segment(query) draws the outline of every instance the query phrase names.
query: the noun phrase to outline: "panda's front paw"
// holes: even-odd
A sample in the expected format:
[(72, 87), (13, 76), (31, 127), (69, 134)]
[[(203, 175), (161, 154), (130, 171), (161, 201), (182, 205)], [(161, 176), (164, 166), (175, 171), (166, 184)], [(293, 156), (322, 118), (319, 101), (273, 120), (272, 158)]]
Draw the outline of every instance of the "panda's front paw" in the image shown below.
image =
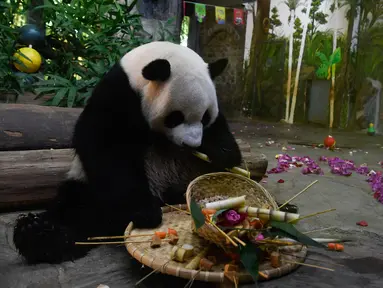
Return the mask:
[(156, 204), (152, 204), (152, 205), (140, 208), (139, 210), (135, 212), (132, 219), (133, 223), (136, 228), (155, 228), (159, 226), (162, 222), (162, 210), (160, 206)]

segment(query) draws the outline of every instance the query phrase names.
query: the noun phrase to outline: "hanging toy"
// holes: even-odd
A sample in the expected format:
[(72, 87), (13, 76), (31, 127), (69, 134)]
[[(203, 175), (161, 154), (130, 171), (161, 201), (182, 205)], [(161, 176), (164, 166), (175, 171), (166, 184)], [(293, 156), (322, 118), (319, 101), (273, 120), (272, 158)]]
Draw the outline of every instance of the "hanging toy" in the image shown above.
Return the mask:
[(368, 128), (367, 133), (369, 136), (374, 136), (375, 134), (374, 124), (372, 123), (370, 123)]
[[(25, 47), (21, 48), (18, 50), (16, 52), (13, 56), (20, 62), (24, 64), (23, 66), (15, 61), (14, 60), (14, 65), (16, 69), (22, 72), (29, 73), (34, 73), (39, 70), (40, 67), (42, 62), (42, 58), (40, 54), (34, 49), (30, 46), (31, 47)], [(27, 58), (24, 57), (25, 54)]]
[(334, 138), (330, 135), (328, 135), (324, 140), (324, 144), (325, 148), (328, 148), (333, 149), (335, 146), (336, 142)]
[(23, 45), (27, 46), (31, 45), (37, 48), (41, 48), (44, 44), (45, 38), (44, 32), (37, 25), (31, 24), (26, 24), (19, 29), (19, 33), (18, 42)]

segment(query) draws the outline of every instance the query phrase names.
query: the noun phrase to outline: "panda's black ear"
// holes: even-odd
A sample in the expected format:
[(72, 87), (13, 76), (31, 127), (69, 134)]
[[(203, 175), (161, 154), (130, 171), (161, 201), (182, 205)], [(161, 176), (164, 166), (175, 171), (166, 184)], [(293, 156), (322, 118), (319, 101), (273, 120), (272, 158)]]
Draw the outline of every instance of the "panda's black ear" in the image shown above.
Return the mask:
[(165, 81), (170, 77), (171, 71), (171, 67), (169, 62), (165, 59), (156, 59), (145, 66), (142, 70), (142, 74), (144, 78), (150, 81)]
[(211, 78), (214, 79), (222, 73), (226, 67), (228, 63), (228, 59), (227, 58), (223, 58), (208, 64), (208, 67)]

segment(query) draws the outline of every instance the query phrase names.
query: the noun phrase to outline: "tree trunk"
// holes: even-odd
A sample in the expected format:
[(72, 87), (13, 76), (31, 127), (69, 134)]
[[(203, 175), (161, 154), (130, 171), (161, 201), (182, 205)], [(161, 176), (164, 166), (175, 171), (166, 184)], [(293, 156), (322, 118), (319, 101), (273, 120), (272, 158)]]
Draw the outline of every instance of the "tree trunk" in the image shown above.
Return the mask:
[[(307, 33), (308, 26), (308, 22), (306, 22), (304, 26), (303, 31), (298, 61), (296, 73), (295, 83), (294, 87), (293, 94), (289, 119), (288, 123), (293, 124), (294, 120), (295, 107), (299, 84), (299, 79), (303, 56)], [(311, 14), (310, 13), (312, 0), (308, 0), (307, 3), (308, 8), (307, 9), (307, 15)]]
[[(330, 96), (330, 110), (329, 128), (332, 129), (334, 120), (334, 116), (335, 86), (336, 68), (336, 64), (332, 65), (331, 83)], [(334, 15), (335, 13), (335, 25), (333, 35), (333, 53), (334, 53), (337, 47), (337, 43), (338, 15), (338, 0), (335, 0), (334, 5), (335, 3)]]
[(340, 81), (338, 81), (337, 91), (337, 95), (341, 96), (335, 104), (335, 114), (340, 116), (334, 121), (336, 126), (342, 128), (346, 128), (348, 110), (348, 106), (347, 102), (349, 90), (349, 86), (350, 62), (350, 51), (352, 42), (353, 30), (355, 18), (357, 12), (356, 7), (350, 6), (350, 17), (348, 20), (347, 37), (346, 42), (344, 46), (342, 58), (342, 62), (340, 76)]
[[(256, 80), (257, 70), (261, 67), (257, 67), (257, 65), (261, 50), (262, 46), (261, 44), (267, 39), (269, 29), (269, 25), (264, 25), (265, 21), (268, 21), (270, 10), (270, 0), (258, 0), (256, 14), (253, 9), (253, 30), (251, 44), (249, 61), (249, 65), (247, 71), (245, 79), (245, 97), (247, 104), (253, 97), (253, 101), (256, 101), (254, 94), (254, 87), (256, 87)], [(252, 115), (255, 113), (252, 111)]]
[(295, 12), (293, 9), (291, 12), (291, 28), (289, 40), (289, 45), (288, 66), (288, 77), (287, 81), (286, 100), (285, 121), (287, 122), (289, 118), (290, 101), (291, 97), (291, 89), (292, 73), (293, 53), (293, 38), (294, 30)]

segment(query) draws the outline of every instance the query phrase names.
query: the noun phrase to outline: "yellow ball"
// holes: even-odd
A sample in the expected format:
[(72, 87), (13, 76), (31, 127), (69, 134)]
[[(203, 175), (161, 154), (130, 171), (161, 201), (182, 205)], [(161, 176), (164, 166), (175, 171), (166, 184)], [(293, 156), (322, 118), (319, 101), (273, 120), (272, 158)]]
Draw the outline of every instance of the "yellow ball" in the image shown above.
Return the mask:
[[(35, 49), (27, 47), (23, 47), (18, 50), (13, 56), (25, 65), (20, 65), (15, 60), (14, 65), (19, 71), (27, 73), (32, 73), (36, 72), (40, 68), (42, 61), (42, 59), (40, 55)], [(29, 58), (29, 59), (25, 58), (24, 55)]]

